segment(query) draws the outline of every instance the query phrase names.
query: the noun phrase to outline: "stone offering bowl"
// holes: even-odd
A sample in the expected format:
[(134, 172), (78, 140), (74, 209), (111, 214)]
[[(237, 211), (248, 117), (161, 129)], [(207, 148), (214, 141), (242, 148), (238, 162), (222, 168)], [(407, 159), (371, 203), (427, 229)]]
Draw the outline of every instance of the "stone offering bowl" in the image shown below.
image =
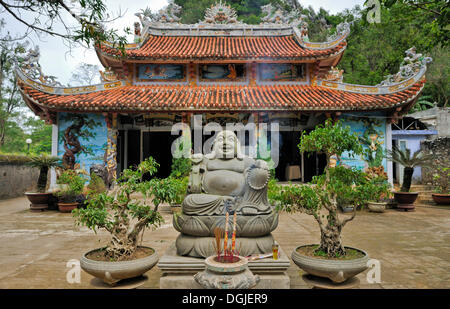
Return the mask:
[(254, 274), (249, 270), (247, 258), (239, 256), (234, 256), (234, 260), (231, 262), (223, 262), (218, 260), (216, 255), (205, 258), (205, 271), (197, 273), (194, 277), (195, 281), (204, 288), (211, 289), (249, 289), (255, 286), (260, 280), (259, 276)]

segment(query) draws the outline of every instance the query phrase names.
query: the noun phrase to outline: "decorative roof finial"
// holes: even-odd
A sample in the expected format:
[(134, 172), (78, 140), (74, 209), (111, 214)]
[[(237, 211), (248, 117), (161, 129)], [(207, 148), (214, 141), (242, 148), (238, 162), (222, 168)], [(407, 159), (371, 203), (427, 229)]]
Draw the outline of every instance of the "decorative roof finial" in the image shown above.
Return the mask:
[(45, 75), (42, 71), (41, 66), (39, 63), (40, 55), (40, 50), (38, 44), (34, 49), (30, 48), (27, 53), (23, 58), (19, 60), (18, 65), (23, 72), (29, 77), (35, 80), (39, 80), (43, 84), (48, 86), (57, 87), (62, 87), (61, 83), (57, 81), (57, 77), (49, 75)]
[(228, 5), (222, 3), (222, 1), (220, 0), (220, 2), (213, 5), (209, 8), (206, 9), (205, 14), (205, 18), (203, 22), (204, 23), (221, 24), (242, 23), (237, 21), (237, 15), (235, 10)]
[(263, 23), (274, 24), (298, 24), (302, 22), (307, 16), (301, 14), (301, 13), (298, 9), (294, 9), (289, 12), (285, 10), (278, 6), (274, 6), (270, 3), (261, 7), (262, 12), (266, 14), (261, 19)]
[(378, 86), (388, 86), (399, 83), (408, 79), (419, 73), (424, 67), (425, 69), (427, 64), (432, 62), (433, 59), (430, 57), (426, 57), (419, 53), (418, 55), (416, 52), (416, 47), (412, 47), (405, 51), (406, 56), (400, 66), (399, 72), (393, 75), (388, 75), (385, 80), (381, 82)]

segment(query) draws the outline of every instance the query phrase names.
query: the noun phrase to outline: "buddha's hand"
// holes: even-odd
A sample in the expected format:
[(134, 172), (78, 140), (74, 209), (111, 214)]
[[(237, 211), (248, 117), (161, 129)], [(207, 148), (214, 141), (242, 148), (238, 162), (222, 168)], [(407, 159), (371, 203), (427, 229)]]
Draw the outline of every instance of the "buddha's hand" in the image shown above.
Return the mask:
[(252, 189), (256, 190), (260, 190), (266, 187), (270, 178), (270, 173), (267, 164), (266, 164), (262, 166), (258, 166), (258, 162), (262, 162), (266, 163), (263, 161), (257, 161), (253, 168), (252, 166), (248, 171), (247, 176), (247, 182)]
[(269, 170), (269, 168), (267, 162), (263, 160), (256, 160), (255, 166), (258, 168), (265, 169), (265, 170)]

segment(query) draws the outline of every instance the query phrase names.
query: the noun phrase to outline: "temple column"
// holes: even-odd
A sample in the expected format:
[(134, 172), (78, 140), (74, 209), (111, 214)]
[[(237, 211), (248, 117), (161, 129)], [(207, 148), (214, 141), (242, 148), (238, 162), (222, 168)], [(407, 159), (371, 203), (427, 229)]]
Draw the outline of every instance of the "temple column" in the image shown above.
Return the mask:
[(106, 162), (106, 166), (108, 174), (108, 181), (112, 186), (116, 182), (117, 176), (117, 139), (118, 133), (117, 118), (117, 114), (109, 114), (105, 115), (105, 118), (107, 126), (107, 146), (106, 155), (107, 153)]

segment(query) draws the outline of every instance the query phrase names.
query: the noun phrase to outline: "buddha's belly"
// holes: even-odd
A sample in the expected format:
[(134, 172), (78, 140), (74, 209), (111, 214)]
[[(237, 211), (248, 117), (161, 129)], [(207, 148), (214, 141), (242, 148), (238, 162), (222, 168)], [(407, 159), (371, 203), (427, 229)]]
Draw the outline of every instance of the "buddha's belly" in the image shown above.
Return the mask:
[(226, 170), (217, 170), (215, 171), (208, 171), (205, 176), (203, 180), (203, 186), (205, 190), (208, 194), (223, 195), (235, 196), (240, 194), (242, 192), (245, 182), (243, 174), (232, 171)]

